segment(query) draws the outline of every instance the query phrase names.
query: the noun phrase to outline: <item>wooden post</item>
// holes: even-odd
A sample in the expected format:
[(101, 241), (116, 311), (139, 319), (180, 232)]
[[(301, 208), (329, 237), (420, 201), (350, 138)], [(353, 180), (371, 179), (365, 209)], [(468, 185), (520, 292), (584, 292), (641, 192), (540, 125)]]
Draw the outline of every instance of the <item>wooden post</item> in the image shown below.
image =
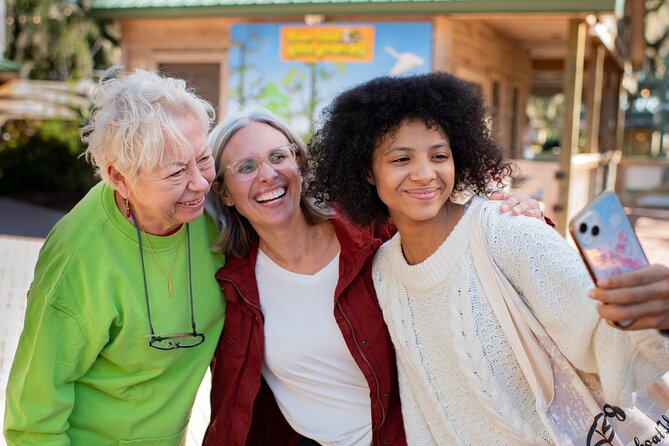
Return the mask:
[(594, 61), (590, 62), (588, 77), (588, 90), (586, 110), (586, 115), (585, 152), (600, 152), (599, 142), (601, 115), (604, 68), (604, 63), (606, 56), (606, 48), (598, 42), (593, 45)]
[(433, 40), (433, 70), (438, 71), (444, 71), (450, 73), (454, 73), (454, 63), (453, 44), (454, 36), (452, 20), (444, 16), (436, 16), (433, 21), (434, 25)]
[(583, 79), (586, 33), (587, 25), (580, 20), (574, 19), (569, 22), (567, 57), (565, 61), (564, 86), (563, 90), (565, 97), (565, 109), (563, 130), (561, 138), (560, 169), (557, 174), (559, 185), (558, 203), (555, 208), (554, 213), (557, 229), (561, 234), (566, 235), (569, 200), (571, 165), (572, 155), (578, 152), (578, 138), (579, 134)]
[(618, 71), (616, 78), (619, 86), (617, 95), (613, 98), (614, 100), (616, 115), (614, 140), (612, 145), (608, 149), (622, 152), (624, 143), (625, 123), (625, 110), (622, 108), (621, 103), (627, 100), (628, 93), (624, 86), (623, 77), (625, 73)]

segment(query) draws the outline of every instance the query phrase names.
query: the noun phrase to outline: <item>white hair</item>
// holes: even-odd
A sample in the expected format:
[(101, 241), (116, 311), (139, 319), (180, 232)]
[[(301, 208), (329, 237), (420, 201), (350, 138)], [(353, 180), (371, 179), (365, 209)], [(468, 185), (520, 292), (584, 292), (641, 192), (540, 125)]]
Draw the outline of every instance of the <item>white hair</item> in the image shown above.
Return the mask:
[(103, 74), (93, 96), (93, 108), (90, 121), (81, 131), (82, 141), (88, 145), (84, 157), (96, 167), (96, 173), (105, 181), (110, 183), (108, 168), (112, 165), (131, 182), (135, 182), (140, 170), (152, 171), (158, 166), (165, 164), (165, 155), (175, 162), (180, 158), (188, 157), (189, 144), (180, 130), (178, 124), (186, 116), (194, 116), (201, 124), (206, 133), (214, 120), (214, 107), (188, 89), (185, 81), (138, 69), (131, 73), (122, 73), (120, 67), (113, 67)]

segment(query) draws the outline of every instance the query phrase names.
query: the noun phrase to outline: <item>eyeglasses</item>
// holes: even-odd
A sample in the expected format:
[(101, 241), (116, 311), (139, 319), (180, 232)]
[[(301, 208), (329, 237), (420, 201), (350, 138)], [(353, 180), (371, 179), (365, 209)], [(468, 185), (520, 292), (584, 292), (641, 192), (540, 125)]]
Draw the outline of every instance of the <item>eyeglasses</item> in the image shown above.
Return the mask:
[(170, 350), (178, 348), (191, 348), (199, 345), (203, 343), (205, 339), (204, 334), (194, 332), (194, 333), (183, 332), (181, 333), (173, 333), (162, 335), (151, 334), (151, 335), (146, 336), (150, 338), (149, 342), (149, 346), (161, 350)]
[(296, 143), (291, 143), (274, 148), (267, 153), (263, 158), (244, 158), (236, 161), (223, 168), (220, 173), (219, 178), (229, 169), (237, 181), (250, 181), (257, 177), (258, 173), (263, 162), (267, 162), (275, 169), (286, 167), (291, 162), (295, 160), (296, 154), (298, 147)]
[(180, 348), (190, 348), (195, 347), (201, 344), (205, 341), (205, 334), (197, 332), (194, 316), (194, 311), (192, 285), (192, 270), (189, 223), (186, 223), (187, 251), (189, 287), (190, 305), (190, 312), (192, 332), (183, 332), (163, 334), (160, 335), (155, 332), (151, 318), (149, 296), (145, 268), (141, 235), (139, 225), (131, 209), (129, 209), (136, 228), (139, 244), (140, 255), (144, 284), (145, 295), (150, 334), (146, 336), (149, 340), (148, 345), (153, 348), (160, 350), (170, 350)]

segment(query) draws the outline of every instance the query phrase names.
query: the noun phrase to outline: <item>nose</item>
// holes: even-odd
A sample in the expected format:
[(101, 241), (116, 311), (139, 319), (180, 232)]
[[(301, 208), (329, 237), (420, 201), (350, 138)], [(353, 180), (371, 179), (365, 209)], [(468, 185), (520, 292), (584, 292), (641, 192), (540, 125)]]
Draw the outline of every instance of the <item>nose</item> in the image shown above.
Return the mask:
[(420, 160), (415, 163), (410, 176), (413, 181), (426, 183), (432, 181), (436, 176), (435, 169), (433, 168), (428, 160)]
[(189, 183), (189, 187), (192, 191), (199, 192), (207, 192), (210, 186), (210, 182), (208, 180), (199, 169), (194, 169), (194, 172)]
[(277, 176), (277, 173), (275, 169), (267, 160), (263, 159), (260, 163), (258, 167), (258, 172), (257, 176), (258, 180), (263, 181), (271, 180)]

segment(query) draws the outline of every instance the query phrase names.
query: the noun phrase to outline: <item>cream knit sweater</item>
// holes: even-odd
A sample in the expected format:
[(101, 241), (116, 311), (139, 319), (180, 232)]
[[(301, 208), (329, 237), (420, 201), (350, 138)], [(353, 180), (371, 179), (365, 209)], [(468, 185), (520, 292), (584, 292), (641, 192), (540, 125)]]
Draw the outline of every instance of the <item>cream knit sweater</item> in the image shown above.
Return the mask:
[[(451, 234), (432, 256), (418, 265), (408, 265), (403, 257), (399, 233), (381, 247), (375, 258), (373, 272), (375, 288), (396, 350), (403, 416), (409, 445), (518, 445), (551, 444), (550, 438), (536, 412), (534, 397), (498, 324), (473, 266), (468, 230), (469, 221), (484, 199), (475, 198)], [(578, 254), (552, 229), (540, 220), (498, 213), (498, 206), (490, 206), (482, 217), (484, 229), (494, 260), (574, 366), (583, 371), (599, 374), (607, 402), (623, 406), (629, 405), (631, 391), (645, 387), (660, 377), (669, 367), (669, 347), (665, 338), (653, 331), (625, 333), (610, 327), (599, 319), (593, 302), (586, 295), (592, 283)]]

